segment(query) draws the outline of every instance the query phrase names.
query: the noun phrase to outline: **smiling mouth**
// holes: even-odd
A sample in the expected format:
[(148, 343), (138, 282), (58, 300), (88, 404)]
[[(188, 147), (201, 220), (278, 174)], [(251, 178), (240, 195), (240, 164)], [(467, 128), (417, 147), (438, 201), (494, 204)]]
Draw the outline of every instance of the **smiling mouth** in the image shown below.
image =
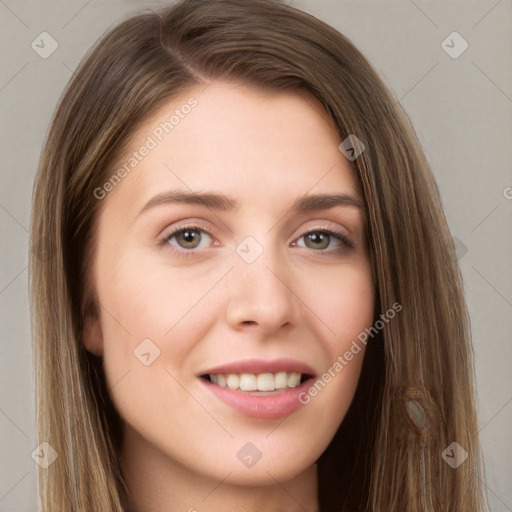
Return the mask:
[(205, 374), (201, 375), (200, 377), (220, 387), (227, 388), (236, 391), (240, 391), (258, 395), (269, 394), (277, 394), (297, 387), (313, 377), (312, 375), (297, 372), (277, 371), (279, 372), (249, 373), (227, 373)]

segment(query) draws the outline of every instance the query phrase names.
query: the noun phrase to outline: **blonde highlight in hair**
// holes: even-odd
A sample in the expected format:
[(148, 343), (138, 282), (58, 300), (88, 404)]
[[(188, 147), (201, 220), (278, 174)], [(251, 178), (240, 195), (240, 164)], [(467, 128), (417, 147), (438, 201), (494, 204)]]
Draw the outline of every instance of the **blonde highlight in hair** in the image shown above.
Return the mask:
[[(184, 0), (160, 10), (135, 15), (112, 28), (85, 56), (61, 98), (45, 142), (34, 187), (31, 235), (30, 284), (36, 382), (37, 432), (39, 442), (47, 441), (59, 454), (57, 461), (45, 470), (39, 469), (39, 489), (43, 512), (122, 512), (130, 505), (119, 464), (120, 419), (110, 399), (100, 358), (85, 351), (82, 341), (84, 318), (98, 305), (91, 285), (96, 223), (102, 204), (94, 195), (94, 189), (106, 182), (139, 125), (168, 101), (197, 85), (219, 80), (236, 81), (268, 91), (308, 91), (325, 107), (342, 139), (354, 133), (367, 147), (353, 163), (367, 211), (369, 251), (377, 290), (376, 312), (385, 311), (398, 301), (403, 310), (368, 345), (358, 389), (345, 420), (319, 462), (319, 496), (321, 511), (425, 512), (429, 511), (478, 512), (484, 509), (470, 327), (461, 277), (437, 186), (410, 120), (367, 60), (344, 35), (308, 14), (271, 0)], [(470, 454), (467, 460), (454, 471), (440, 456), (454, 440)]]

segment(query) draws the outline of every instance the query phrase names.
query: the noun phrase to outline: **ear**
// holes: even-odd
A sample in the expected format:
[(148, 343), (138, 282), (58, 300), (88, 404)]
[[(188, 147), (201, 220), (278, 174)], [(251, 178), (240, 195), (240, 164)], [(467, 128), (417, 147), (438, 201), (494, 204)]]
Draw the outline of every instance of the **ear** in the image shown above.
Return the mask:
[(103, 355), (103, 338), (100, 319), (99, 310), (94, 302), (91, 301), (84, 309), (83, 316), (82, 335), (83, 343), (87, 351), (99, 357)]

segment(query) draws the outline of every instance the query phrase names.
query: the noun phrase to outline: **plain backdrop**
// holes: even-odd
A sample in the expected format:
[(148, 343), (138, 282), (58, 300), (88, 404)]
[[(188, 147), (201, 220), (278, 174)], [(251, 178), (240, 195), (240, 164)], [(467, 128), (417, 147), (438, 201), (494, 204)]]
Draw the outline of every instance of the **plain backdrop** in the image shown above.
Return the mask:
[[(486, 472), (486, 488), (492, 512), (512, 511), (512, 442), (510, 434), (512, 421), (512, 335), (512, 4), (510, 0), (474, 1), (434, 1), (294, 0), (290, 3), (319, 17), (346, 35), (369, 59), (409, 114), (439, 185), (446, 215), (457, 247), (472, 324), (477, 382), (479, 420)], [(56, 2), (0, 0), (0, 15), (2, 64), (0, 70), (1, 137), (0, 214), (1, 255), (0, 276), (0, 512), (36, 512), (36, 465), (31, 456), (35, 446), (32, 359), (27, 291), (28, 230), (33, 179), (50, 118), (63, 89), (83, 54), (109, 27), (143, 7), (162, 6), (165, 2), (77, 0)], [(45, 59), (31, 46), (46, 31), (59, 47)]]

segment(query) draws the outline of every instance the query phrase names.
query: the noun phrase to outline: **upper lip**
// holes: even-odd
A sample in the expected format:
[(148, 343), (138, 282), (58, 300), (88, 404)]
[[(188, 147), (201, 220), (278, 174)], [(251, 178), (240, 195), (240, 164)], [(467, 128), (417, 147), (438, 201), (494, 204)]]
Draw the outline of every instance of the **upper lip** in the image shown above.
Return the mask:
[(264, 359), (249, 359), (234, 361), (216, 366), (201, 372), (199, 375), (218, 374), (227, 374), (232, 373), (236, 374), (245, 373), (251, 373), (255, 374), (266, 373), (275, 373), (280, 371), (295, 372), (314, 377), (316, 372), (306, 363), (294, 359), (286, 358), (279, 359), (266, 360)]

